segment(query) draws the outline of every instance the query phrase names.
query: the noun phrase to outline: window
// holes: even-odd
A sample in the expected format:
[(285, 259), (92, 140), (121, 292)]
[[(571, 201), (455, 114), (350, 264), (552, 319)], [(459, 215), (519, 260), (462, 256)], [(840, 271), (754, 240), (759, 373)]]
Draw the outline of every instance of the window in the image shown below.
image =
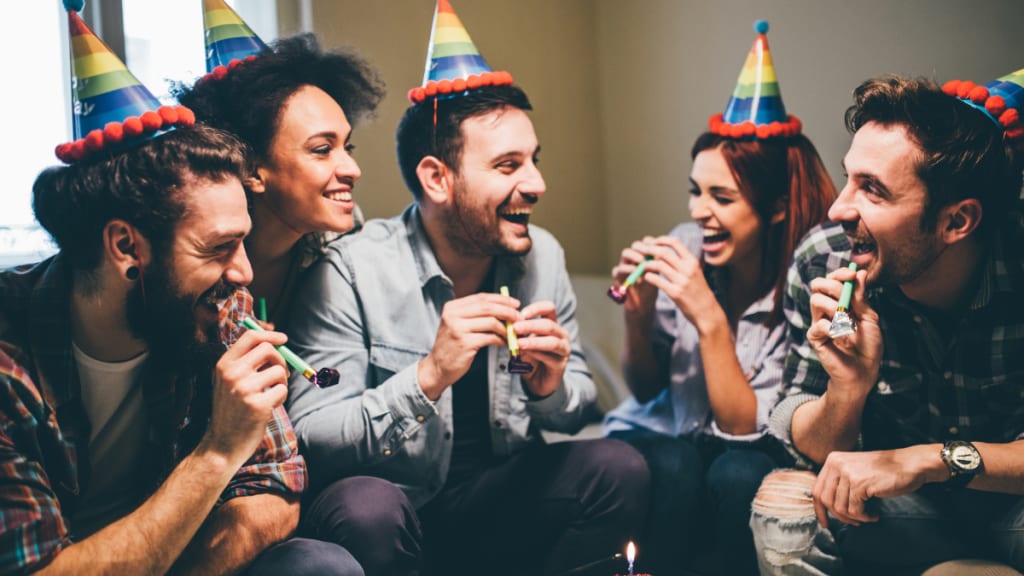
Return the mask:
[[(168, 94), (171, 81), (191, 82), (206, 72), (202, 7), (200, 0), (190, 0), (184, 3), (156, 2), (152, 0), (123, 0), (123, 16), (125, 40), (126, 64), (139, 80), (164, 102), (169, 103), (174, 100)], [(230, 5), (265, 43), (277, 38), (277, 23), (276, 4), (275, 0), (226, 0)]]
[(3, 167), (6, 181), (0, 196), (0, 267), (40, 259), (53, 250), (48, 236), (38, 228), (31, 210), (31, 188), (37, 174), (44, 168), (59, 163), (54, 154), (55, 145), (70, 140), (70, 117), (66, 21), (59, 1), (22, 2), (17, 9), (17, 22), (5, 27), (0, 37), (0, 52), (12, 56), (5, 59), (5, 77), (10, 80), (0, 92), (0, 110), (4, 110), (3, 131)]

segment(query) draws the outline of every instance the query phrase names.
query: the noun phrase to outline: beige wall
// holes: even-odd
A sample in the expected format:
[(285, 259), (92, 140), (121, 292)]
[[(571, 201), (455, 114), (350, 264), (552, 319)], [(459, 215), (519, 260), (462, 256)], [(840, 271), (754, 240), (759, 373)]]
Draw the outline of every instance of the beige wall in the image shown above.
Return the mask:
[[(787, 109), (801, 118), (837, 182), (842, 182), (840, 161), (850, 140), (841, 123), (853, 87), (862, 79), (885, 72), (985, 81), (1024, 66), (1019, 26), (1024, 20), (1024, 3), (1019, 0), (720, 0), (453, 0), (453, 5), (481, 52), (494, 68), (510, 70), (535, 103), (534, 120), (543, 149), (541, 166), (549, 187), (533, 221), (555, 232), (566, 248), (570, 272), (607, 274), (623, 245), (644, 234), (663, 232), (687, 216), (685, 207), (690, 146), (711, 113), (722, 111), (753, 38), (752, 22), (760, 17), (770, 20), (769, 41)], [(379, 67), (390, 91), (377, 120), (356, 132), (357, 155), (365, 176), (357, 187), (358, 200), (370, 217), (392, 216), (410, 201), (394, 161), (393, 129), (406, 105), (405, 92), (421, 81), (434, 4), (432, 0), (314, 0), (314, 28), (326, 45), (353, 44)], [(278, 0), (282, 33), (297, 31), (297, 0)]]

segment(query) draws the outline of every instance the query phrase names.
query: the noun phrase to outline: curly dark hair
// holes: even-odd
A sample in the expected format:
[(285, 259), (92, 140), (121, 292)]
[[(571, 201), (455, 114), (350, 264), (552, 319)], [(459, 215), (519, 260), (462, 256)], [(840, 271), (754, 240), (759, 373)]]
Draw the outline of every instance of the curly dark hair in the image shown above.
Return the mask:
[(48, 168), (38, 175), (33, 186), (33, 207), (37, 220), (51, 235), (74, 270), (91, 274), (100, 265), (102, 253), (102, 230), (111, 220), (122, 219), (136, 227), (151, 242), (155, 254), (166, 255), (173, 241), (175, 225), (185, 216), (185, 207), (176, 191), (195, 179), (222, 182), (230, 178), (243, 179), (250, 171), (245, 146), (229, 133), (205, 126), (197, 125), (176, 129), (115, 155), (103, 156), (71, 165)]
[(902, 126), (923, 152), (915, 171), (928, 191), (921, 227), (925, 231), (935, 230), (938, 212), (944, 207), (965, 198), (977, 198), (982, 205), (984, 215), (978, 232), (989, 233), (1013, 209), (1019, 207), (1022, 178), (1022, 168), (1019, 157), (1010, 143), (1004, 141), (1002, 129), (982, 112), (944, 93), (936, 83), (926, 79), (886, 75), (863, 82), (854, 90), (854, 104), (846, 110), (845, 120), (847, 128), (852, 134), (871, 121), (886, 126)]
[(435, 99), (431, 98), (407, 108), (396, 131), (397, 155), (399, 165), (404, 181), (416, 200), (422, 198), (423, 190), (416, 173), (417, 166), (424, 157), (432, 155), (441, 160), (453, 172), (458, 172), (463, 144), (461, 126), (465, 120), (504, 108), (512, 107), (527, 111), (532, 110), (532, 106), (526, 94), (519, 87), (502, 85), (479, 88), (457, 96)]
[(199, 122), (234, 133), (251, 148), (257, 161), (267, 158), (273, 138), (277, 131), (281, 113), (289, 97), (304, 86), (314, 86), (324, 91), (337, 102), (353, 126), (371, 117), (385, 94), (384, 84), (375, 68), (352, 49), (323, 51), (313, 34), (300, 34), (275, 41), (259, 56), (234, 68), (222, 79), (205, 78), (190, 86), (178, 83), (172, 87), (172, 92), (182, 104), (193, 110)]

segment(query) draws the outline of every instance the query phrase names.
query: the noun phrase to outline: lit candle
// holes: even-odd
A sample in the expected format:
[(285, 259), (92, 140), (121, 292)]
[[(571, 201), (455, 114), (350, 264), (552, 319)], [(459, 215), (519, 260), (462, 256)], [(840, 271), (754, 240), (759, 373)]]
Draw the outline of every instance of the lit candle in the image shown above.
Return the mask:
[(627, 547), (626, 553), (628, 564), (628, 572), (629, 576), (633, 576), (634, 572), (634, 562), (636, 554), (636, 547), (632, 541), (629, 541)]

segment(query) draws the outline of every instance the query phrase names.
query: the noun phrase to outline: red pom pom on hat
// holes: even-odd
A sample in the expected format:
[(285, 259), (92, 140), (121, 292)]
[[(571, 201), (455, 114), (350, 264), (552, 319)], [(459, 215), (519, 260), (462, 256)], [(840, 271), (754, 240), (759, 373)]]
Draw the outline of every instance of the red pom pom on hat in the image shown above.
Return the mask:
[(1012, 126), (1019, 121), (1019, 113), (1016, 109), (1010, 108), (1004, 111), (998, 118), (999, 122), (1004, 128), (1008, 128)]
[(178, 120), (178, 111), (173, 107), (164, 105), (157, 109), (157, 112), (160, 116), (162, 120), (162, 127), (175, 124)]
[(103, 131), (99, 129), (94, 129), (88, 133), (84, 139), (84, 146), (86, 151), (93, 152), (100, 150), (104, 144), (104, 140)]
[(124, 129), (122, 124), (118, 122), (110, 122), (105, 125), (103, 130), (104, 134), (104, 139), (107, 143), (114, 144), (120, 143), (123, 139), (124, 135)]
[(986, 111), (994, 117), (998, 118), (1006, 109), (1006, 101), (1000, 96), (996, 95), (988, 98), (984, 104)]
[(976, 86), (969, 92), (968, 97), (973, 103), (980, 105), (984, 105), (989, 96), (989, 92), (987, 88), (983, 86)]
[(140, 118), (132, 116), (128, 118), (122, 123), (123, 125), (126, 136), (131, 137), (136, 137), (142, 135), (144, 132), (144, 127)]
[(194, 112), (190, 109), (180, 104), (176, 109), (178, 113), (178, 124), (186, 126), (191, 126), (195, 124), (196, 118)]
[(154, 132), (162, 127), (163, 121), (161, 117), (157, 112), (151, 110), (142, 114), (140, 118), (145, 132), (149, 133)]

